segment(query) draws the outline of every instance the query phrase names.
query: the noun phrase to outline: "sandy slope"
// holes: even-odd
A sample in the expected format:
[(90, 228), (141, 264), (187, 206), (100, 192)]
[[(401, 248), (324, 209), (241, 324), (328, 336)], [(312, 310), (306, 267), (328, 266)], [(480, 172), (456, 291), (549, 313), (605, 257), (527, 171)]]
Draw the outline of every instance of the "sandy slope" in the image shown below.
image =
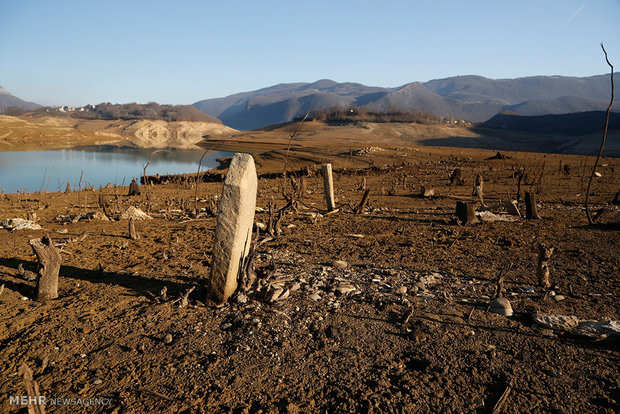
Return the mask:
[(39, 118), (21, 118), (5, 116), (0, 116), (0, 151), (20, 151), (67, 148), (76, 146), (93, 145), (111, 145), (128, 146), (144, 148), (164, 148), (168, 147), (183, 148), (190, 148), (202, 140), (204, 135), (214, 136), (235, 133), (234, 129), (218, 124), (202, 122), (172, 122), (143, 120), (139, 121), (128, 121), (80, 120), (68, 118), (47, 117)]

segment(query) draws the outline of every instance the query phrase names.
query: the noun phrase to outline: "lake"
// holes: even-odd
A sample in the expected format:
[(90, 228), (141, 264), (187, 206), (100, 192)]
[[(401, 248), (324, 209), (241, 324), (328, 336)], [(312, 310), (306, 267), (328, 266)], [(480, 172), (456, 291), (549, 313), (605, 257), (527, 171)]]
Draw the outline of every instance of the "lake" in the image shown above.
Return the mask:
[[(72, 189), (77, 189), (82, 175), (81, 185), (105, 186), (108, 182), (119, 185), (128, 185), (134, 177), (138, 182), (143, 172), (143, 166), (147, 164), (154, 149), (107, 148), (89, 149), (77, 149), (0, 153), (0, 187), (8, 193), (21, 192), (25, 186), (26, 192), (47, 191), (64, 191), (67, 183), (70, 183)], [(204, 150), (189, 150), (173, 149), (166, 152), (155, 153), (146, 171), (146, 175), (161, 174), (174, 174), (197, 173), (198, 164)], [(218, 166), (216, 158), (232, 156), (232, 153), (216, 151), (212, 151), (206, 154), (202, 162), (201, 172)]]

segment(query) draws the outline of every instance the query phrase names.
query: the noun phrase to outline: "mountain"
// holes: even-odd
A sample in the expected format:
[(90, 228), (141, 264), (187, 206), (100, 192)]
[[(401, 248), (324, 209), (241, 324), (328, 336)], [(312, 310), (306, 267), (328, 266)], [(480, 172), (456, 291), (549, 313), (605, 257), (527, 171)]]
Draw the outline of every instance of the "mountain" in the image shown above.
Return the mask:
[[(501, 112), (509, 110), (522, 115), (558, 114), (602, 110), (606, 109), (610, 94), (609, 75), (585, 77), (541, 76), (497, 80), (471, 75), (432, 80), (424, 83), (414, 82), (395, 88), (373, 87), (355, 83), (339, 83), (326, 79), (310, 83), (299, 83), (281, 84), (253, 91), (241, 93), (222, 98), (206, 99), (193, 104), (196, 108), (220, 119), (224, 124), (240, 130), (255, 129), (270, 125), (292, 121), (296, 117), (303, 116), (308, 110), (325, 109), (336, 106), (364, 106), (377, 111), (416, 111), (475, 122), (482, 122)], [(620, 103), (615, 103), (614, 108), (620, 109)]]
[[(502, 113), (495, 116), (480, 125), (481, 127), (493, 129), (502, 129), (549, 135), (580, 136), (596, 132), (602, 133), (605, 121), (606, 113), (603, 111), (591, 111), (585, 112), (566, 114), (534, 116), (523, 116), (510, 113)], [(620, 130), (620, 113), (611, 112), (609, 122), (609, 131)]]
[(31, 102), (27, 102), (19, 98), (14, 96), (1, 86), (0, 87), (0, 113), (4, 112), (5, 109), (11, 107), (16, 107), (21, 108), (25, 110), (32, 110), (41, 106)]

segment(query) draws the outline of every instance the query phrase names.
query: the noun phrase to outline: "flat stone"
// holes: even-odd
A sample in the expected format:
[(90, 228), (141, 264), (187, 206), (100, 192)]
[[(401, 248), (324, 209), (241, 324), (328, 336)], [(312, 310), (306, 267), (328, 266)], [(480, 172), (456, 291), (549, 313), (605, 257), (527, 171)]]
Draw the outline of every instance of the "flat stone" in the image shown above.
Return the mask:
[(223, 185), (222, 194), (219, 205), (214, 241), (211, 273), (208, 282), (208, 293), (213, 301), (219, 304), (224, 303), (233, 294), (237, 287), (237, 280), (240, 266), (247, 256), (250, 247), (256, 202), (257, 184), (257, 176), (254, 161), (251, 155), (247, 154), (236, 153), (233, 157)]
[(331, 263), (333, 267), (341, 269), (348, 267), (348, 263), (346, 261), (340, 260), (335, 260)]

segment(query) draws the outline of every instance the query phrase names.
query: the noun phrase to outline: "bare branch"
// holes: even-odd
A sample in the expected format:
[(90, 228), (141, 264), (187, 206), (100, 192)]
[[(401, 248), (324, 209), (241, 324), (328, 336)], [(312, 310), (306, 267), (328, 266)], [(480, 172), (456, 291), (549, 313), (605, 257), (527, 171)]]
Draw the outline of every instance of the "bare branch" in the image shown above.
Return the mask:
[(604, 53), (606, 62), (610, 66), (611, 70), (611, 97), (609, 105), (606, 112), (606, 116), (604, 128), (603, 136), (600, 148), (594, 165), (591, 174), (587, 188), (586, 192), (585, 205), (586, 214), (590, 225), (595, 224), (591, 216), (589, 209), (589, 201), (590, 191), (591, 185), (597, 169), (604, 147), (608, 129), (609, 119), (611, 108), (613, 104), (614, 98), (614, 75), (613, 66), (610, 62), (606, 51), (604, 47), (603, 43), (601, 43), (601, 47)]

